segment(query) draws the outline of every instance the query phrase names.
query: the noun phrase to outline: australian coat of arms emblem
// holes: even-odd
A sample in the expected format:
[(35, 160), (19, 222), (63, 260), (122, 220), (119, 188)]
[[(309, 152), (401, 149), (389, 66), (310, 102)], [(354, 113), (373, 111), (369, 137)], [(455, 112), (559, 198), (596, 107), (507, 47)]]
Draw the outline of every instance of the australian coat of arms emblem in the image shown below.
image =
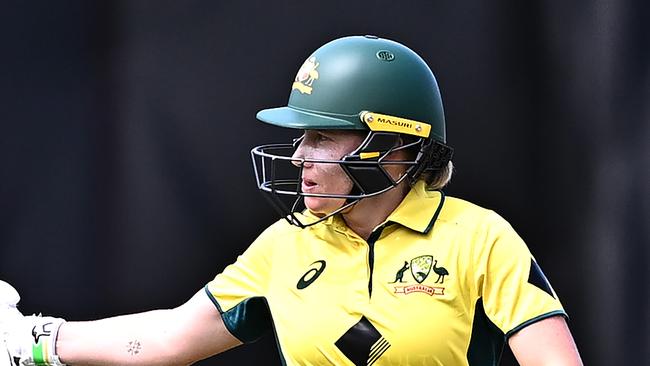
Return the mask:
[[(444, 295), (445, 291), (445, 287), (441, 287), (444, 283), (445, 278), (449, 273), (446, 268), (437, 266), (438, 261), (434, 259), (432, 255), (422, 255), (411, 259), (410, 262), (404, 260), (404, 265), (397, 271), (394, 282), (388, 282), (392, 284), (401, 283), (407, 283), (408, 281), (404, 279), (404, 274), (409, 268), (412, 278), (418, 283), (413, 285), (395, 286), (395, 294), (408, 294), (418, 292), (422, 292), (431, 295)], [(432, 271), (437, 276), (434, 284), (440, 284), (436, 286), (430, 286), (422, 283), (429, 277)]]

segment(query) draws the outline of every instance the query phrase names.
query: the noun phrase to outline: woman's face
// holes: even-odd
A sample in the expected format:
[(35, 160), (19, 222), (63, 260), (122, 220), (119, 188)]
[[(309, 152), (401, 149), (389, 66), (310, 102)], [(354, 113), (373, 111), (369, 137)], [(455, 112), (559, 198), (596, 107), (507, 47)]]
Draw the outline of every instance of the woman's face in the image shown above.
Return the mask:
[[(330, 130), (306, 130), (303, 139), (293, 155), (293, 158), (333, 160), (338, 160), (358, 147), (366, 136), (352, 131)], [(347, 194), (351, 191), (353, 184), (339, 164), (304, 162), (301, 180), (301, 192), (308, 193)], [(312, 212), (320, 216), (330, 213), (342, 206), (347, 201), (343, 198), (333, 198), (313, 197), (305, 196), (304, 200), (306, 207)]]

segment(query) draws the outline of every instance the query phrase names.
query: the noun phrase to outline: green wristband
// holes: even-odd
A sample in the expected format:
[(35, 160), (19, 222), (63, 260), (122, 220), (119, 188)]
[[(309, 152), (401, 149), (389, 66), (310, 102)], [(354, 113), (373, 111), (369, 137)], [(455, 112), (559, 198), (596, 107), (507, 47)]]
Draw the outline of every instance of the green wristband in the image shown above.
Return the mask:
[(36, 366), (49, 366), (49, 363), (46, 362), (47, 349), (47, 341), (42, 337), (39, 342), (33, 345), (32, 350), (32, 357), (33, 361)]

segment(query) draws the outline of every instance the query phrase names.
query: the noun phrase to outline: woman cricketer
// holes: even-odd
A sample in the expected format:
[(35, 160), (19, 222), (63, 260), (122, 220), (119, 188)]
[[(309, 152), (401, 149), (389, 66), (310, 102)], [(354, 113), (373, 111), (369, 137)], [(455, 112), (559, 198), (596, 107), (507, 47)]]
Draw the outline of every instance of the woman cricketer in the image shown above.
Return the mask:
[(444, 114), (437, 83), (429, 67), (417, 54), (400, 43), (372, 36), (343, 37), (326, 44), (308, 56), (292, 82), (288, 106), (259, 111), (258, 120), (297, 131), (301, 136), (292, 143), (258, 146), (251, 151), (259, 188), (283, 217), (264, 231), (237, 260), (180, 307), (91, 321), (65, 321), (59, 318), (21, 315), (15, 306), (20, 298), (6, 282), (0, 302), (0, 335), (7, 354), (0, 357), (8, 365), (187, 365), (256, 339), (268, 332), (275, 337), (283, 365), (497, 365), (506, 343), (521, 365), (582, 365), (581, 359), (566, 323), (566, 314), (557, 296), (526, 245), (509, 224), (496, 213), (463, 200), (446, 196), (442, 190), (452, 177), (452, 150), (446, 143)]

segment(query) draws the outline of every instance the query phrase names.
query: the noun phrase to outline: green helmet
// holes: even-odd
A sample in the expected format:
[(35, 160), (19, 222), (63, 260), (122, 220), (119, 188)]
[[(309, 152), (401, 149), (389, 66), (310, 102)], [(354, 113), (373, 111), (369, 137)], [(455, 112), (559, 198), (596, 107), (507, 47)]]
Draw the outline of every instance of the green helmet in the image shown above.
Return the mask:
[[(407, 177), (415, 180), (424, 172), (446, 167), (454, 150), (445, 145), (446, 139), (444, 115), (439, 89), (434, 75), (420, 56), (402, 44), (373, 36), (352, 36), (338, 39), (323, 45), (306, 59), (293, 81), (288, 106), (262, 110), (256, 116), (263, 122), (283, 127), (305, 130), (316, 129), (358, 130), (368, 131), (368, 135), (356, 150), (336, 161), (310, 160), (315, 163), (339, 164), (352, 180), (354, 187), (349, 194), (317, 194), (323, 197), (346, 198), (348, 203), (336, 211), (309, 225), (319, 222), (364, 198), (380, 194), (395, 187)], [(307, 159), (291, 159), (295, 144), (260, 145), (251, 151), (258, 185), (276, 209), (291, 223), (302, 227), (307, 226), (294, 214), (303, 196), (316, 195), (300, 192), (302, 166)], [(396, 162), (385, 158), (391, 153), (402, 148), (415, 152), (413, 160)], [(408, 168), (405, 175), (396, 180), (384, 169), (387, 164), (406, 164)], [(281, 162), (300, 168), (296, 176), (282, 174)], [(297, 197), (290, 205), (283, 203), (281, 196)]]
[(431, 127), (430, 137), (444, 143), (446, 139), (444, 113), (440, 94), (435, 77), (425, 62), (413, 51), (400, 43), (371, 36), (352, 36), (334, 40), (317, 49), (304, 63), (297, 74), (291, 90), (288, 106), (262, 110), (257, 114), (257, 118), (264, 122), (284, 127), (300, 129), (345, 129), (368, 130), (369, 128), (360, 118), (361, 114), (366, 111), (428, 123)]

